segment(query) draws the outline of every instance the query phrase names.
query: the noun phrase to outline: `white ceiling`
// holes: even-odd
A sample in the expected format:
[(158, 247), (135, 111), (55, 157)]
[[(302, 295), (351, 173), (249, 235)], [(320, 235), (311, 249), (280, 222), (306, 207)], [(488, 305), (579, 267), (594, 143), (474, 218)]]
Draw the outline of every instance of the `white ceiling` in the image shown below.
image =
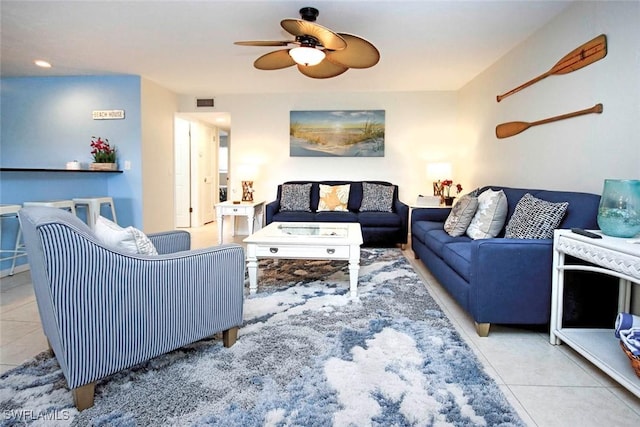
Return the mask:
[[(14, 76), (77, 75), (119, 73), (141, 75), (179, 94), (206, 96), (229, 93), (457, 90), (566, 8), (571, 2), (563, 1), (510, 0), (506, 1), (477, 0), (471, 1), (327, 1), (323, 0), (233, 1), (1, 1), (0, 72), (3, 77)], [(345, 32), (361, 36), (376, 45), (381, 54), (381, 60), (375, 67), (363, 70), (350, 70), (340, 76), (325, 80), (311, 79), (300, 74), (295, 67), (274, 71), (257, 71), (252, 64), (257, 57), (277, 48), (236, 46), (232, 42), (240, 40), (292, 40), (279, 24), (283, 18), (299, 18), (298, 9), (312, 5), (320, 10), (317, 23), (338, 32)], [(39, 69), (32, 64), (35, 59), (44, 59), (54, 64), (50, 70)]]

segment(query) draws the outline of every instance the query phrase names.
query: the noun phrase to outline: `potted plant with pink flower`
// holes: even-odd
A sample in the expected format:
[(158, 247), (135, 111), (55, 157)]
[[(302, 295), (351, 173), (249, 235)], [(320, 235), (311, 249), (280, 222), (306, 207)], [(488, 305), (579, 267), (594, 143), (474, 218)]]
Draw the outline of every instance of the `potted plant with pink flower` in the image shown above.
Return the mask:
[(92, 149), (91, 153), (94, 162), (90, 165), (90, 169), (95, 170), (117, 170), (116, 155), (116, 150), (115, 146), (111, 146), (108, 139), (99, 137), (92, 136), (90, 145)]
[[(441, 192), (443, 200), (446, 206), (451, 206), (455, 197), (450, 195), (451, 188), (453, 185), (453, 181), (449, 179), (448, 180), (444, 180), (440, 182), (441, 186)], [(456, 185), (457, 195), (463, 190), (462, 185), (458, 183)]]

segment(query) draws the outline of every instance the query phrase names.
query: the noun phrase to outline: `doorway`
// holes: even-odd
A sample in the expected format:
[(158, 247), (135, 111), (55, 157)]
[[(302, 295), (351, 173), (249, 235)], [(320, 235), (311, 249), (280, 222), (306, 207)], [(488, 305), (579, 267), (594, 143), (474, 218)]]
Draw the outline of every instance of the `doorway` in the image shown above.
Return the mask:
[(218, 167), (219, 182), (219, 202), (223, 202), (228, 200), (229, 180), (229, 137), (228, 132), (220, 129), (219, 136)]
[(213, 124), (188, 115), (177, 115), (175, 119), (174, 149), (175, 153), (175, 200), (174, 213), (176, 228), (182, 228), (199, 227), (215, 220), (215, 205), (219, 199), (219, 171), (218, 158), (220, 129)]

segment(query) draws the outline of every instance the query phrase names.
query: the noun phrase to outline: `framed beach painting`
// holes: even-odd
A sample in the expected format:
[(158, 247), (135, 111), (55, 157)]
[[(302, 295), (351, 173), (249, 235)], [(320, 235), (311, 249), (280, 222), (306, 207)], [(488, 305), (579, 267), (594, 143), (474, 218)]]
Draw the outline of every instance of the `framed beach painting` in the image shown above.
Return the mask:
[(290, 111), (290, 157), (384, 157), (385, 127), (385, 110), (331, 110), (329, 111)]

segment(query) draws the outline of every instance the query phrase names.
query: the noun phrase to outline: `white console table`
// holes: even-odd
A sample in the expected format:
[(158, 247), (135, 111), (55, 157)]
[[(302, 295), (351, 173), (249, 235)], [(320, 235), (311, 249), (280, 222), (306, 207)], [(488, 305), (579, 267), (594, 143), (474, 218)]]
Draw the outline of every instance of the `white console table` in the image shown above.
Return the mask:
[[(599, 272), (619, 278), (618, 311), (628, 312), (631, 298), (631, 285), (640, 283), (640, 243), (635, 243), (639, 239), (628, 239), (605, 236), (601, 239), (595, 239), (576, 234), (568, 230), (555, 230), (554, 237), (552, 292), (552, 301), (550, 325), (550, 343), (556, 345), (563, 342), (572, 348), (637, 396), (640, 397), (640, 379), (636, 375), (627, 357), (620, 348), (619, 339), (615, 337), (613, 325), (616, 319), (611, 319), (612, 329), (568, 328), (562, 326), (564, 287), (564, 272), (572, 270)], [(592, 265), (566, 264), (565, 260), (566, 254), (585, 261)]]

